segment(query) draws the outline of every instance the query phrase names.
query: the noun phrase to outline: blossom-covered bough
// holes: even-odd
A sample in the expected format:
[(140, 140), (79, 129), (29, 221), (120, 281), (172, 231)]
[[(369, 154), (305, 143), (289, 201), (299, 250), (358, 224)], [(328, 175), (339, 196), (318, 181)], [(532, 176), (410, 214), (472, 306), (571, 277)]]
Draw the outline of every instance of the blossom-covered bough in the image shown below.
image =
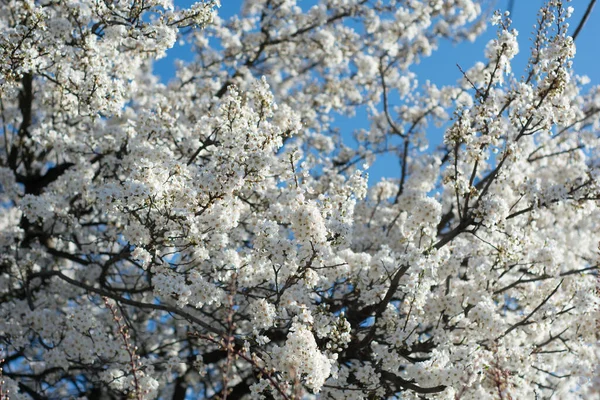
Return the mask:
[[(481, 33), (489, 16), (476, 0), (322, 0), (313, 6), (290, 0), (248, 0), (240, 16), (222, 21), (215, 2), (198, 3), (186, 11), (174, 8), (170, 0), (0, 0), (0, 339), (2, 366), (0, 397), (14, 399), (214, 398), (297, 399), (509, 399), (592, 398), (600, 386), (598, 334), (599, 150), (600, 92), (573, 72), (574, 41), (567, 23), (570, 5), (552, 0), (539, 12), (527, 71), (511, 71), (511, 61), (518, 51), (517, 36), (506, 15), (493, 14), (498, 36), (487, 45), (484, 61), (457, 71), (458, 85), (444, 88), (417, 79), (410, 67), (434, 51), (440, 39), (469, 40)], [(189, 42), (196, 60), (178, 66), (175, 78), (165, 86), (152, 73), (152, 63), (178, 40)], [(400, 176), (368, 183), (365, 169), (381, 154), (398, 157)], [(369, 115), (369, 127), (355, 131), (352, 147), (332, 117), (358, 112)], [(431, 122), (447, 125), (442, 150), (427, 150), (426, 131)]]

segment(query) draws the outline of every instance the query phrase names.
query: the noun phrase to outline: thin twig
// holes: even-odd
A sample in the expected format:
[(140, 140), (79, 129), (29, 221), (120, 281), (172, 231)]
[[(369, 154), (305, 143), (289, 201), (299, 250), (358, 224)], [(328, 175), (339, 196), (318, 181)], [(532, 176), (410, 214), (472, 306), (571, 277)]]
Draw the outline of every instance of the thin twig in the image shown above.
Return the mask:
[(105, 306), (109, 309), (113, 317), (113, 320), (117, 328), (117, 333), (120, 335), (123, 342), (123, 346), (129, 356), (130, 362), (131, 372), (133, 376), (134, 395), (136, 400), (143, 400), (142, 391), (139, 380), (139, 370), (141, 366), (139, 359), (139, 357), (136, 352), (137, 348), (129, 341), (131, 337), (128, 329), (125, 323), (123, 323), (123, 317), (118, 312), (115, 306), (111, 304), (107, 297), (103, 297)]
[(591, 13), (596, 2), (596, 0), (590, 0), (590, 1), (586, 10), (572, 37), (574, 42), (586, 23)]

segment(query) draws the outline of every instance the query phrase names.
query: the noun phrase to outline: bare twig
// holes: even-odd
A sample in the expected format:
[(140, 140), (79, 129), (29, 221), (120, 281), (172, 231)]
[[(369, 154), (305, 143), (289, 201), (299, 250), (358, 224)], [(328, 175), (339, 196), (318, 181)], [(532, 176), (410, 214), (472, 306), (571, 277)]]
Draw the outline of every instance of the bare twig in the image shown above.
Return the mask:
[(575, 31), (573, 35), (572, 36), (574, 42), (582, 30), (588, 19), (591, 14), (592, 11), (596, 2), (596, 0), (590, 0), (590, 1), (586, 10)]
[(564, 280), (563, 278), (556, 287), (538, 306), (522, 320), (514, 324), (506, 330), (504, 334), (500, 336), (500, 338), (504, 337), (518, 327), (526, 324), (529, 319), (544, 305), (548, 302), (551, 297), (556, 293), (562, 284)]

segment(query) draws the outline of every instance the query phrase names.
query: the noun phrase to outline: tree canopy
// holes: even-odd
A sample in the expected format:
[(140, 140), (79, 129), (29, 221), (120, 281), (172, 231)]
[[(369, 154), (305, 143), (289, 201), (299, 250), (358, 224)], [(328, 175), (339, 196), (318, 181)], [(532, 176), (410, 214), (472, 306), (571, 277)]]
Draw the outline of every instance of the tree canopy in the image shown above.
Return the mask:
[[(566, 1), (550, 0), (540, 9), (532, 35), (526, 72), (510, 68), (520, 47), (508, 13), (490, 13), (486, 2), (474, 0), (319, 0), (308, 4), (291, 0), (247, 0), (240, 15), (222, 20), (217, 0), (197, 3), (187, 9), (175, 8), (171, 0), (0, 0), (0, 346), (2, 399), (381, 399), (591, 399), (600, 387), (598, 248), (600, 227), (600, 90), (572, 69), (578, 20), (568, 24), (572, 9)], [(441, 40), (473, 40), (491, 23), (497, 32), (477, 64), (465, 66), (457, 85), (438, 87), (413, 71), (414, 65), (434, 51)], [(195, 60), (178, 64), (175, 78), (165, 85), (152, 73), (152, 64), (179, 40), (189, 44)], [(395, 157), (401, 175), (369, 182), (367, 169), (379, 156)], [(359, 112), (368, 115), (368, 127), (349, 132), (336, 121)], [(441, 148), (428, 148), (427, 132), (434, 123), (447, 126)]]

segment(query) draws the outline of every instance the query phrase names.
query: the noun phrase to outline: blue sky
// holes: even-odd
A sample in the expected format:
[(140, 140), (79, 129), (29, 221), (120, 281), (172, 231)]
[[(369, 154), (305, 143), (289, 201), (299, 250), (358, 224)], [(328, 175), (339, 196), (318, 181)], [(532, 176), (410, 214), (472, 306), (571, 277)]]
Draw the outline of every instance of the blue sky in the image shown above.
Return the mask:
[[(452, 85), (462, 77), (457, 65), (458, 63), (465, 71), (476, 62), (483, 59), (483, 51), (487, 42), (495, 36), (495, 27), (489, 26), (486, 32), (474, 42), (465, 42), (455, 45), (448, 41), (442, 41), (437, 51), (430, 57), (422, 60), (420, 64), (411, 68), (417, 75), (422, 85), (427, 79), (439, 86)], [(600, 57), (600, 5), (591, 15), (576, 41), (577, 53), (574, 62), (576, 74), (589, 76), (592, 84), (600, 84), (600, 68), (598, 64)], [(513, 71), (517, 73), (524, 71), (528, 58), (532, 28), (535, 23), (538, 9), (545, 2), (542, 0), (513, 0), (512, 13), (513, 27), (519, 31), (520, 52), (513, 65)], [(191, 60), (193, 56), (188, 47), (177, 45), (167, 53), (167, 57), (160, 60), (155, 64), (155, 72), (166, 82), (174, 74), (174, 63), (176, 59)], [(369, 170), (371, 184), (383, 177), (398, 177), (399, 167), (397, 158), (389, 156), (378, 160)], [(345, 137), (351, 137), (352, 131), (358, 127), (368, 128), (368, 124), (363, 113), (359, 112), (354, 119), (335, 117)], [(571, 22), (571, 33), (575, 29), (591, 0), (573, 0), (569, 3), (575, 10)], [(218, 12), (223, 19), (238, 13), (243, 0), (221, 0), (222, 5)], [(432, 127), (428, 135), (431, 149), (442, 142), (443, 129)], [(512, 0), (487, 1), (495, 9), (506, 10)], [(174, 0), (176, 7), (187, 7), (196, 1), (190, 0)], [(315, 0), (306, 0), (307, 8)], [(298, 2), (302, 6), (303, 0)]]

